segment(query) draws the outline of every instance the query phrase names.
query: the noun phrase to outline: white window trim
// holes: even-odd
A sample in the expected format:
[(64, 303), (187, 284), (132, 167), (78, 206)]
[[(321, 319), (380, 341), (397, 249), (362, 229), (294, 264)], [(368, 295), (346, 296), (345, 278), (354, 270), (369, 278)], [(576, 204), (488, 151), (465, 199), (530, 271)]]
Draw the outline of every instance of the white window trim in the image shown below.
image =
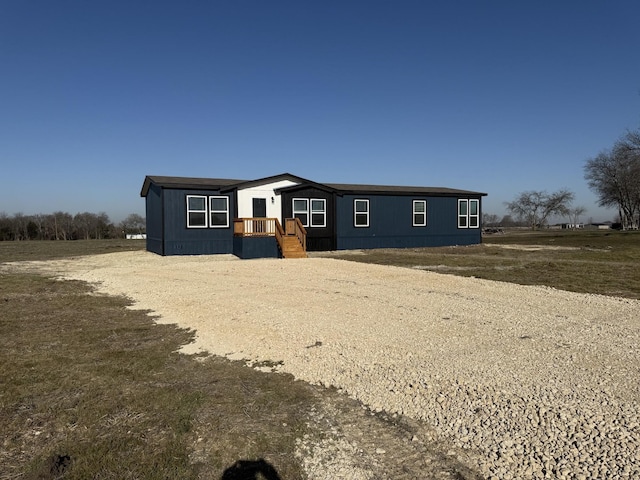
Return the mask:
[[(292, 215), (295, 219), (296, 214), (305, 214), (308, 222), (303, 222), (303, 226), (307, 228), (322, 228), (326, 227), (326, 199), (314, 198), (292, 198)], [(301, 210), (295, 210), (295, 201), (304, 201), (307, 209)], [(323, 208), (322, 210), (312, 210), (313, 202), (322, 202)], [(313, 218), (314, 213), (315, 215), (322, 214), (322, 223), (314, 223)]]
[[(420, 227), (427, 226), (427, 200), (413, 200), (412, 219), (412, 223), (414, 227)], [(416, 223), (415, 220), (416, 215), (424, 215), (424, 223)], [(416, 204), (420, 204), (420, 203), (424, 205), (424, 212), (416, 212)]]
[[(476, 229), (480, 228), (480, 203), (478, 199), (458, 199), (457, 222), (458, 228), (465, 229)], [(460, 208), (461, 204), (466, 204), (466, 214), (460, 214)], [(475, 204), (476, 214), (471, 214), (471, 204)], [(464, 217), (466, 225), (461, 225), (461, 220)], [(475, 225), (472, 226), (472, 220)]]
[[(208, 213), (209, 227), (212, 228), (229, 228), (229, 196), (208, 196), (208, 205), (209, 209)], [(211, 218), (214, 213), (225, 213), (226, 217), (226, 221), (225, 225), (212, 225)], [(226, 210), (215, 210), (211, 208), (211, 199), (226, 199)]]
[[(480, 205), (478, 199), (470, 199), (468, 208), (469, 216), (468, 225), (469, 223), (469, 228), (476, 228), (474, 229), (480, 228)], [(471, 213), (472, 209), (470, 205), (475, 204), (475, 209), (476, 213), (474, 214)], [(476, 221), (472, 223), (472, 219)]]
[[(300, 214), (304, 213), (306, 215), (307, 221), (302, 223), (305, 228), (309, 227), (310, 217), (309, 213), (310, 203), (308, 198), (293, 198), (292, 201), (292, 215), (295, 219), (296, 217), (296, 213)], [(295, 209), (295, 205), (296, 201), (304, 201), (306, 205), (306, 209), (304, 210), (297, 210)]]
[[(207, 204), (208, 200), (206, 195), (186, 195), (186, 216), (187, 228), (207, 228), (208, 222), (208, 206)], [(205, 225), (190, 225), (190, 213), (204, 213), (205, 219)], [(204, 210), (193, 210), (189, 208), (190, 198), (203, 198), (205, 206)]]
[[(322, 228), (326, 227), (326, 199), (311, 198), (309, 202), (309, 217), (308, 215), (310, 227)], [(322, 214), (322, 224), (314, 224), (313, 219), (314, 215)], [(322, 202), (323, 207), (322, 210), (313, 210), (313, 202)]]
[[(369, 199), (354, 199), (354, 227), (359, 228), (366, 228), (370, 226), (370, 203)], [(357, 215), (364, 215), (366, 214), (366, 225), (357, 225)], [(356, 206), (358, 202), (366, 202), (366, 212), (358, 212)]]
[[(457, 212), (457, 224), (458, 228), (468, 228), (468, 211), (469, 213), (468, 200), (466, 199), (458, 199)], [(466, 212), (465, 214), (461, 214), (461, 207), (462, 203), (466, 205)], [(465, 219), (465, 225), (461, 225), (461, 219)]]
[[(196, 195), (186, 195), (186, 221), (188, 229), (219, 228), (229, 228), (229, 213), (230, 205), (228, 196), (218, 196)], [(189, 198), (203, 198), (205, 201), (205, 210), (193, 210), (189, 209)], [(226, 210), (211, 210), (211, 198), (222, 198), (226, 199), (227, 209)], [(205, 213), (205, 225), (191, 225), (189, 219), (190, 213)], [(211, 225), (211, 213), (221, 213), (226, 213), (226, 225)]]

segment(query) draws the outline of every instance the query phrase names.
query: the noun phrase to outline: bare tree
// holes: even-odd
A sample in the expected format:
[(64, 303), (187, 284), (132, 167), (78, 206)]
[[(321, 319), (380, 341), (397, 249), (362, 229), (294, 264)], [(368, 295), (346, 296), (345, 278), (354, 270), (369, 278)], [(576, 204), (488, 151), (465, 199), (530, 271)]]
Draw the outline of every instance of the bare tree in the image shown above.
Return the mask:
[(77, 239), (82, 239), (86, 240), (90, 239), (90, 235), (93, 228), (93, 214), (86, 212), (81, 213), (77, 213), (73, 218), (73, 222), (74, 236)]
[(580, 217), (586, 213), (586, 208), (582, 206), (578, 206), (569, 209), (569, 219), (573, 229), (578, 228)]
[(146, 221), (142, 216), (138, 214), (132, 213), (125, 218), (120, 224), (121, 229), (126, 234), (139, 234), (144, 233), (146, 226)]
[(482, 225), (491, 227), (492, 226), (497, 226), (499, 223), (499, 219), (498, 215), (495, 214), (483, 213), (482, 218)]
[(524, 221), (534, 230), (545, 225), (551, 215), (561, 215), (566, 216), (569, 211), (569, 207), (574, 197), (573, 193), (565, 188), (550, 194), (544, 191), (529, 191), (520, 193), (516, 199), (511, 202), (505, 202), (507, 209), (514, 215)]
[(12, 223), (13, 239), (19, 241), (28, 239), (28, 217), (20, 212), (14, 214)]
[(73, 218), (68, 212), (57, 211), (52, 214), (53, 226), (54, 232), (54, 236), (55, 240), (67, 240), (71, 239), (73, 228)]
[(11, 240), (13, 239), (12, 234), (13, 229), (12, 224), (12, 219), (4, 212), (0, 212), (0, 241)]
[(104, 212), (99, 212), (95, 217), (94, 226), (93, 224), (94, 229), (93, 233), (92, 238), (97, 239), (109, 238), (109, 232), (111, 223), (108, 215)]
[(616, 142), (611, 150), (602, 152), (594, 158), (588, 160), (584, 168), (586, 179), (590, 188), (598, 195), (600, 206), (617, 208), (623, 229), (637, 229), (639, 225), (640, 207), (640, 132), (629, 132)]
[(511, 227), (518, 226), (516, 221), (515, 221), (511, 215), (508, 214), (503, 216), (499, 223), (500, 226), (507, 227)]
[(83, 239), (87, 240), (92, 239), (101, 239), (109, 236), (110, 222), (108, 215), (103, 212), (96, 214), (88, 212), (77, 213), (73, 218), (74, 236), (78, 239)]
[(93, 214), (88, 212), (80, 213), (73, 216), (65, 212), (58, 211), (52, 214), (25, 215), (19, 212), (10, 217), (5, 212), (0, 212), (0, 241), (35, 240), (60, 240), (115, 238), (117, 235), (117, 231), (106, 213)]

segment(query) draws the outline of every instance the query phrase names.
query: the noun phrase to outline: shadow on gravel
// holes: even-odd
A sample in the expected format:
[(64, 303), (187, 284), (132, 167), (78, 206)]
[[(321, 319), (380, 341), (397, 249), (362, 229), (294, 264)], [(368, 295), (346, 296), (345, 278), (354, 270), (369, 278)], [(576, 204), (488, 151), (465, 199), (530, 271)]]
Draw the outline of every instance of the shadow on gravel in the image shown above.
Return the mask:
[(240, 460), (235, 463), (224, 471), (221, 480), (282, 480), (276, 469), (268, 462), (263, 459), (260, 459), (255, 461), (249, 460)]

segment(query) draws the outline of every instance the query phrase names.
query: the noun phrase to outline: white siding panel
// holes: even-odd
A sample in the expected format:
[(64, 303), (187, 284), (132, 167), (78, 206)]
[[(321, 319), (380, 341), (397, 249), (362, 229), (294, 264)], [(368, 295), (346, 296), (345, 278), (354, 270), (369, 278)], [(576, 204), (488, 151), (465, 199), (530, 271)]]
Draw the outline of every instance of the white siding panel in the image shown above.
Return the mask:
[(238, 203), (238, 216), (241, 218), (252, 218), (253, 198), (266, 198), (267, 217), (272, 218), (277, 218), (282, 221), (282, 211), (281, 196), (276, 194), (273, 190), (298, 184), (289, 180), (284, 180), (276, 182), (242, 189), (237, 191)]

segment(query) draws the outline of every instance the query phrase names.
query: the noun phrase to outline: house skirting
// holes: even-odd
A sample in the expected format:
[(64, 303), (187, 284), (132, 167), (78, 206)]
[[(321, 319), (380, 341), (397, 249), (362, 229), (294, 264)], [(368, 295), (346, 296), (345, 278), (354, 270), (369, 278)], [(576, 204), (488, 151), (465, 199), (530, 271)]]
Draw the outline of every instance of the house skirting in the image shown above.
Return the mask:
[(233, 239), (233, 254), (242, 259), (265, 258), (276, 258), (280, 257), (280, 254), (275, 236), (253, 237), (247, 237), (235, 236)]

